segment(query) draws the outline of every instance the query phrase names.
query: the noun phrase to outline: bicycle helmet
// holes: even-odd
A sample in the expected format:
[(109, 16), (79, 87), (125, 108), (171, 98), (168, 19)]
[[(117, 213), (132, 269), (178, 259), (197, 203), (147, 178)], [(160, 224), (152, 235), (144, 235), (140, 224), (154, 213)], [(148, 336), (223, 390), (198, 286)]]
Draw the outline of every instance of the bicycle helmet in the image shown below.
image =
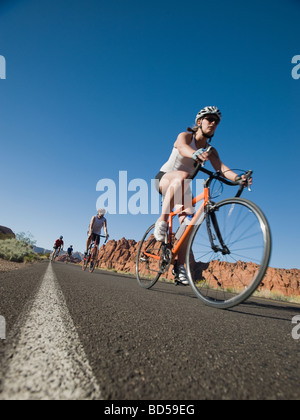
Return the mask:
[(205, 117), (207, 115), (216, 115), (219, 119), (221, 122), (222, 115), (219, 109), (215, 106), (208, 106), (203, 109), (197, 114), (195, 122), (197, 123), (198, 120)]

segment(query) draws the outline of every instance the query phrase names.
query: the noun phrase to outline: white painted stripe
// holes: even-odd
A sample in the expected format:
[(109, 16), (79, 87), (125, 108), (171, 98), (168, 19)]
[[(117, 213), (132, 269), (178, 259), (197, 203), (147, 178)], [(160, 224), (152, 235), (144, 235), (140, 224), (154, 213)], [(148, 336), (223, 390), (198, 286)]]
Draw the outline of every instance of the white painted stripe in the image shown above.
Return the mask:
[(17, 343), (12, 343), (4, 363), (8, 363), (5, 374), (0, 399), (5, 400), (65, 400), (102, 399), (100, 390), (92, 371), (69, 312), (63, 295), (52, 268), (50, 263), (28, 314), (25, 319)]

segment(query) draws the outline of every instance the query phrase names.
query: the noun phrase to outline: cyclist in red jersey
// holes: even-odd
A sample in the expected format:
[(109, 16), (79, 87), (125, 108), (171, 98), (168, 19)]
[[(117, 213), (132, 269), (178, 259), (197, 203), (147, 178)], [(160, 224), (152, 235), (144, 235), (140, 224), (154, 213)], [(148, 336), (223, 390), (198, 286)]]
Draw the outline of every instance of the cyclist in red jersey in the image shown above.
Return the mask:
[(55, 241), (53, 249), (57, 252), (57, 256), (62, 249), (63, 251), (64, 244), (63, 240), (63, 236), (60, 237), (60, 238)]

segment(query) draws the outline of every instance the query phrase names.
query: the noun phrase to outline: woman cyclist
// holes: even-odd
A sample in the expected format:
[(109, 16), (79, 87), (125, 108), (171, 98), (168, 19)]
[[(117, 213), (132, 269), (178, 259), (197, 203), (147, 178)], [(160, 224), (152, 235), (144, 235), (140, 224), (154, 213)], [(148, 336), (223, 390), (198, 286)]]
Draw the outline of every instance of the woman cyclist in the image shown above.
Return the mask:
[[(179, 214), (180, 223), (183, 223), (186, 217), (194, 214), (195, 209), (192, 204), (192, 194), (188, 181), (195, 170), (195, 162), (199, 162), (203, 163), (209, 160), (216, 171), (220, 171), (223, 176), (231, 181), (235, 181), (238, 175), (231, 170), (222, 162), (216, 149), (210, 147), (210, 142), (213, 137), (222, 117), (220, 110), (214, 106), (208, 106), (203, 109), (197, 114), (194, 128), (188, 128), (188, 132), (180, 133), (175, 143), (170, 157), (167, 163), (164, 164), (156, 178), (159, 191), (164, 198), (162, 213), (156, 224), (154, 234), (157, 241), (164, 241), (168, 228), (168, 220), (170, 212), (175, 206), (181, 206), (184, 202), (186, 211)], [(178, 256), (176, 273), (180, 283), (184, 285), (189, 285), (186, 270), (184, 265), (186, 254), (187, 243), (182, 248)]]

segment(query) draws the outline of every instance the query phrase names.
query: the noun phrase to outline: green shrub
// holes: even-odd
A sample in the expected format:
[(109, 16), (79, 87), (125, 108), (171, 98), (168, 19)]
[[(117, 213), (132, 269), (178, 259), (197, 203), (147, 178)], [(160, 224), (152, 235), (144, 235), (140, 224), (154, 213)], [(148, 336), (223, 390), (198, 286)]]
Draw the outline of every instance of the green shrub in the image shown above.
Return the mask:
[(2, 258), (10, 261), (19, 262), (24, 262), (26, 256), (28, 261), (33, 260), (31, 259), (33, 258), (29, 256), (35, 255), (34, 254), (30, 245), (24, 242), (19, 241), (16, 239), (6, 239), (8, 240), (0, 241), (0, 258)]
[(13, 238), (15, 237), (13, 235), (5, 234), (1, 232), (0, 233), (0, 240), (7, 240)]

